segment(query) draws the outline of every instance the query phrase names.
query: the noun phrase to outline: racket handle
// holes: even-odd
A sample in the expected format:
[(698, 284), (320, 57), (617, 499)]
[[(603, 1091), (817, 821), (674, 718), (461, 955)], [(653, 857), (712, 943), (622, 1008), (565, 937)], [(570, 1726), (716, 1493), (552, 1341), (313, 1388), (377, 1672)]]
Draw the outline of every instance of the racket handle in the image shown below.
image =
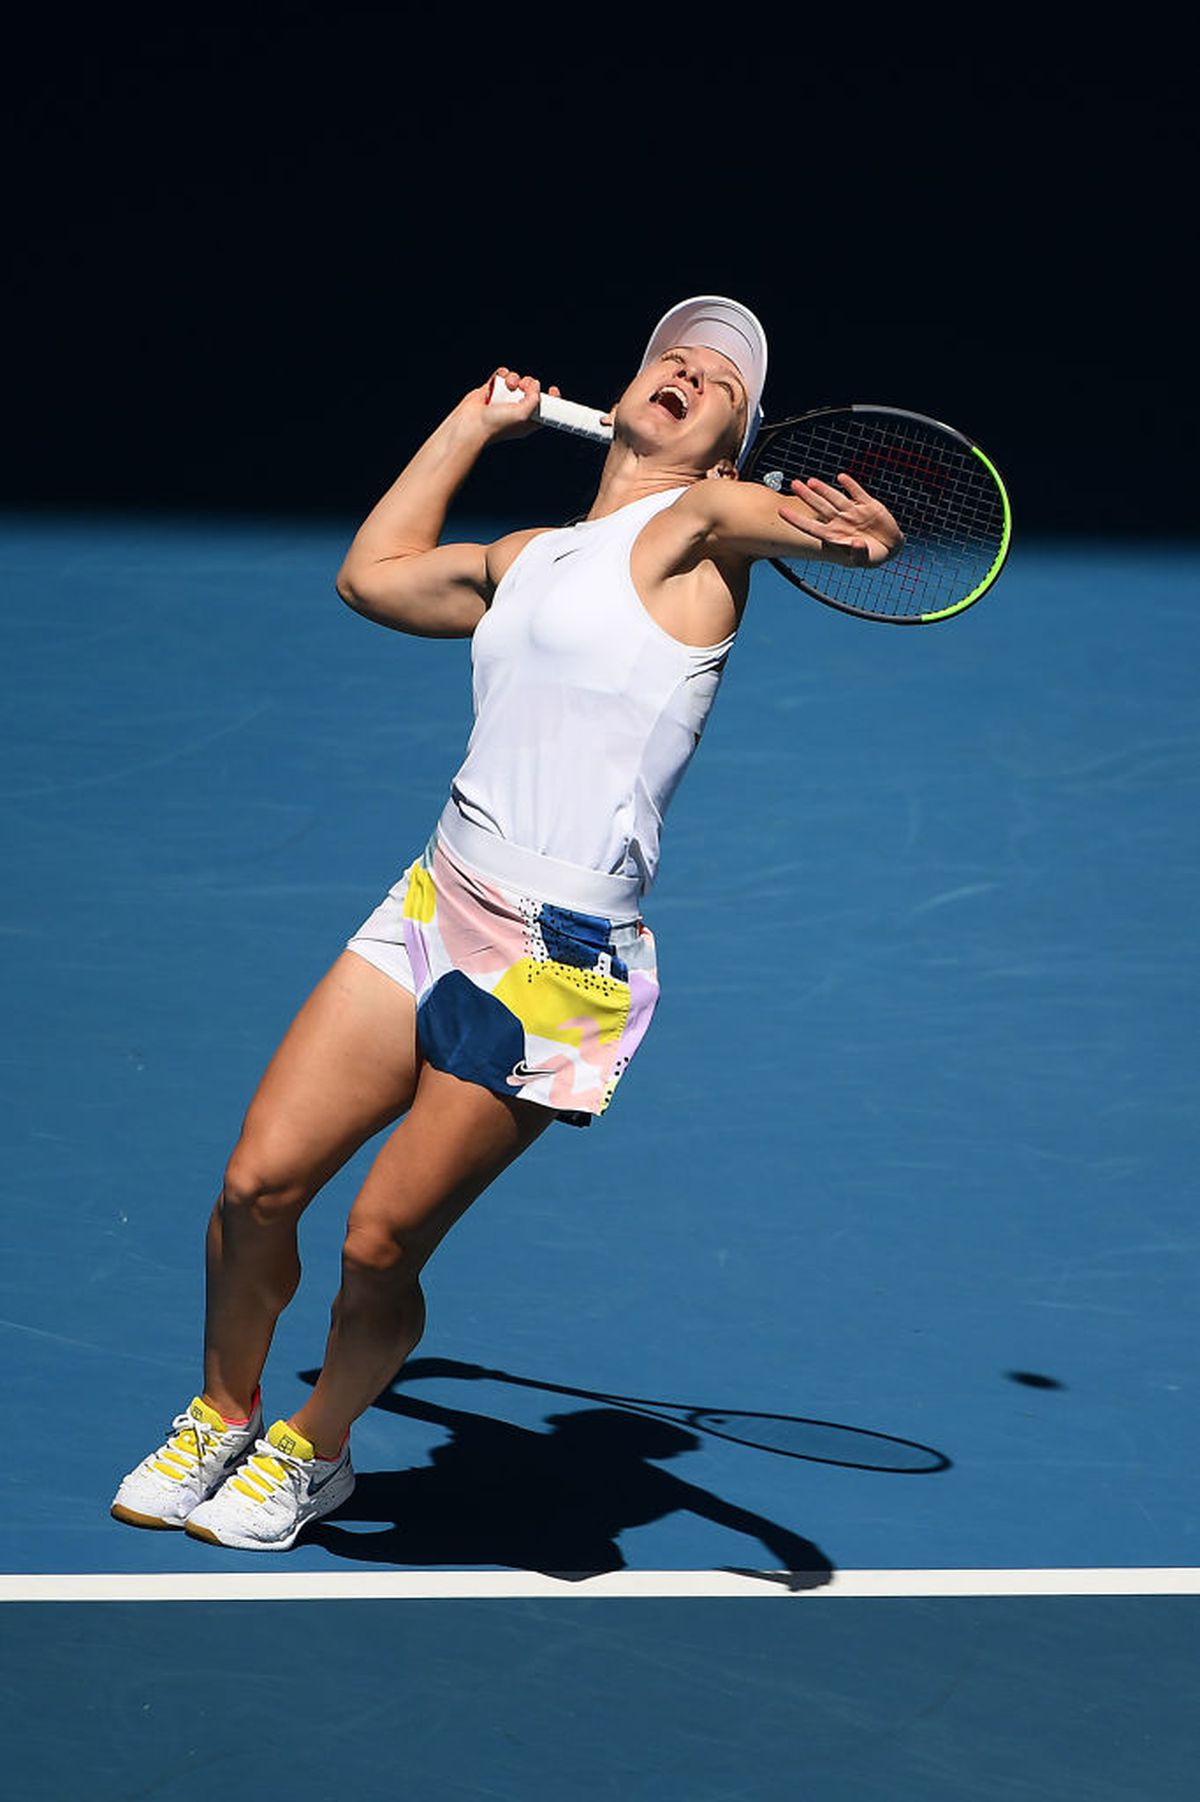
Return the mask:
[[(539, 398), (536, 416), (541, 424), (597, 442), (610, 442), (612, 437), (612, 425), (602, 423), (602, 415), (598, 410), (543, 393)], [(494, 378), (488, 400), (489, 405), (516, 403), (523, 398), (522, 390), (509, 388), (506, 381), (501, 378)]]

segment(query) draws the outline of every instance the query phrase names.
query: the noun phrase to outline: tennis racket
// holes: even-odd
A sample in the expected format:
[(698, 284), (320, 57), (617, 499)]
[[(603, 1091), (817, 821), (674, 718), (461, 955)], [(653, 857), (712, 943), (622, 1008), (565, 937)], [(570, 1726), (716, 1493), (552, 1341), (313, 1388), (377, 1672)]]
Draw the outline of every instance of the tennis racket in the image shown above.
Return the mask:
[[(916, 412), (888, 406), (859, 404), (820, 408), (762, 427), (742, 476), (786, 495), (793, 481), (814, 477), (836, 487), (838, 474), (849, 474), (889, 510), (905, 534), (904, 547), (892, 558), (877, 567), (849, 567), (803, 559), (771, 558), (777, 572), (814, 599), (855, 617), (895, 624), (927, 624), (960, 615), (995, 584), (1007, 559), (1012, 533), (1011, 509), (1005, 485), (995, 465), (970, 438), (955, 428)], [(597, 411), (553, 396), (541, 396), (537, 415), (541, 423), (603, 442), (611, 439), (612, 429)], [(522, 394), (497, 381), (488, 404), (519, 400)]]
[(771, 558), (772, 567), (811, 597), (857, 617), (897, 624), (928, 624), (961, 614), (993, 586), (1003, 569), (1011, 539), (1011, 510), (1005, 486), (994, 464), (969, 437), (946, 424), (908, 410), (874, 405), (820, 408), (763, 429), (756, 442), (745, 476), (786, 495), (793, 480), (814, 477), (836, 487), (838, 474), (847, 473), (888, 509), (906, 536), (897, 555), (877, 567), (851, 567), (787, 558)]
[(951, 1460), (935, 1448), (871, 1430), (795, 1416), (677, 1404), (562, 1385), (447, 1359), (431, 1357), (411, 1360), (402, 1368), (397, 1382), (434, 1378), (486, 1379), (513, 1386), (605, 1404), (778, 1455), (842, 1467), (901, 1474), (929, 1474), (949, 1469)]

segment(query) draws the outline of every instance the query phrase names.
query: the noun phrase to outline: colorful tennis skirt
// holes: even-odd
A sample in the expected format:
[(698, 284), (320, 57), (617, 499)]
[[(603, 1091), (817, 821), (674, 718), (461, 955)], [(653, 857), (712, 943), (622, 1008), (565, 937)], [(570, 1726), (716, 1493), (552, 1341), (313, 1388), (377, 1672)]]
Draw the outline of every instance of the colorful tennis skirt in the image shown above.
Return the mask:
[(583, 1126), (605, 1110), (649, 1025), (659, 995), (654, 937), (640, 918), (615, 924), (608, 918), (570, 908), (469, 868), (438, 834), (349, 942), (349, 948), (407, 987), (416, 996), (418, 1041), (422, 1055), (435, 1067), (509, 1098), (524, 1099), (552, 1109), (566, 1122)]

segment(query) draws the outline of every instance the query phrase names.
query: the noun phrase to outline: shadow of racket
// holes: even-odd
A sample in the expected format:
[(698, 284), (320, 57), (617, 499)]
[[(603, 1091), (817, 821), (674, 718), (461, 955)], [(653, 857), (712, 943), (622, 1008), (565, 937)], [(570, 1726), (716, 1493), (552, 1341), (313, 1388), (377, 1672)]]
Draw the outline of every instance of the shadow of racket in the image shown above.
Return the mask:
[(587, 1389), (519, 1376), (503, 1370), (434, 1357), (413, 1358), (401, 1369), (393, 1385), (423, 1379), (486, 1380), (607, 1405), (670, 1422), (700, 1433), (786, 1457), (848, 1468), (898, 1474), (933, 1474), (951, 1468), (952, 1461), (943, 1452), (914, 1441), (858, 1427), (789, 1415), (680, 1404)]

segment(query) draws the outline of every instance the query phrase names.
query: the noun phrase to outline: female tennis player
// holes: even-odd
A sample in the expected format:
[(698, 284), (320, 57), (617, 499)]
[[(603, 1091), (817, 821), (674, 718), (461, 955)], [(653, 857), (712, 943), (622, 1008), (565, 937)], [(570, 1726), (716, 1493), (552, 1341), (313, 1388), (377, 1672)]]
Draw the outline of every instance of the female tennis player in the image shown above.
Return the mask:
[[(893, 517), (852, 480), (794, 483), (788, 495), (735, 479), (760, 419), (768, 346), (757, 318), (737, 302), (711, 296), (685, 301), (665, 314), (612, 414), (613, 435), (590, 511), (577, 525), (519, 530), (488, 545), (439, 542), (453, 497), (485, 447), (534, 430), (539, 382), (504, 369), (461, 399), (357, 530), (337, 580), (339, 595), (366, 618), (405, 633), (472, 638), (475, 720), (466, 755), (429, 843), (355, 935), (297, 1015), (254, 1095), (208, 1227), (204, 1385), (161, 1446), (123, 1480), (111, 1508), (118, 1519), (145, 1527), (178, 1527), (220, 1545), (281, 1551), (352, 1492), (349, 1428), (398, 1370), (423, 1333), (422, 1266), (472, 1201), (555, 1120), (583, 1125), (605, 1111), (650, 1022), (658, 994), (654, 940), (640, 909), (658, 868), (661, 819), (701, 735), (742, 616), (754, 559), (777, 555), (862, 564), (883, 562), (902, 542)], [(264, 1433), (259, 1384), (277, 1320), (300, 1281), (296, 1226), (307, 1204), (362, 1144), (392, 1125), (350, 1211), (323, 1370), (305, 1406)], [(488, 405), (493, 381), (520, 392), (513, 405)]]

